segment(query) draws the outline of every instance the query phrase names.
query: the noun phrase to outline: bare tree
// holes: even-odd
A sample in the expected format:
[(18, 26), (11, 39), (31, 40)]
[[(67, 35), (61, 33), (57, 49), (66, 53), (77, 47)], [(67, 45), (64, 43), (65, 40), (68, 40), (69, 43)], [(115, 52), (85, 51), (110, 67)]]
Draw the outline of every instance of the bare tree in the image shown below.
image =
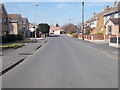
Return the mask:
[(78, 31), (78, 27), (76, 25), (72, 24), (67, 24), (65, 25), (61, 28), (65, 31), (63, 32), (70, 33), (75, 33), (76, 31), (77, 29)]
[(82, 23), (81, 23), (77, 25), (78, 29), (78, 32), (82, 32)]

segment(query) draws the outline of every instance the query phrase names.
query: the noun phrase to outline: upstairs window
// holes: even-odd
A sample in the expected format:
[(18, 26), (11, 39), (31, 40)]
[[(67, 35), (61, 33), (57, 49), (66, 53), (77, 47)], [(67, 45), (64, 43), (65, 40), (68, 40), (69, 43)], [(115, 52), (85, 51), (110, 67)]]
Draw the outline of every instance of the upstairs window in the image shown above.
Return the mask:
[(112, 26), (108, 26), (108, 34), (112, 34)]
[(112, 14), (111, 13), (110, 18), (114, 18), (114, 14)]
[(7, 24), (7, 19), (4, 19), (4, 23)]
[(120, 12), (118, 12), (118, 17), (120, 17)]

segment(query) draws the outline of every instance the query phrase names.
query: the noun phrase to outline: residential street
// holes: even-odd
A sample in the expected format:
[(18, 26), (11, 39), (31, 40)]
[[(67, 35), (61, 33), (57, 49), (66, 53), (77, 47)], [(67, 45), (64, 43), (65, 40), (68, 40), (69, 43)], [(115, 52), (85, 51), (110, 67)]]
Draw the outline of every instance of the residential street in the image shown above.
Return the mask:
[[(109, 50), (108, 53), (103, 52), (98, 48), (101, 48), (97, 44), (95, 49), (91, 46), (95, 47), (95, 43), (94, 45), (87, 42), (81, 40), (77, 40), (73, 38), (68, 37), (64, 35), (60, 35), (62, 36), (56, 36), (51, 39), (44, 45), (32, 55), (20, 64), (14, 68), (3, 75), (2, 78), (3, 88), (117, 88), (118, 86), (118, 68), (117, 49), (113, 48), (109, 49)], [(107, 49), (103, 49), (105, 48), (103, 46), (102, 49), (107, 51)], [(113, 52), (114, 53), (109, 53), (109, 52)]]

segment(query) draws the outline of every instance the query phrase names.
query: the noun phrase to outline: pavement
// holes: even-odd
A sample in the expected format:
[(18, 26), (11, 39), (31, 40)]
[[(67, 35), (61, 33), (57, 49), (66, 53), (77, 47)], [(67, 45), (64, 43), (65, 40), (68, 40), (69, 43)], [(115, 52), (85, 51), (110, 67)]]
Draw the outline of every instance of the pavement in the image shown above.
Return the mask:
[[(21, 63), (17, 66), (3, 75), (2, 78), (2, 84), (3, 88), (118, 88), (118, 60), (114, 52), (112, 56), (107, 53), (101, 52), (101, 50), (102, 46), (84, 41), (68, 37), (64, 35), (59, 36), (52, 37), (52, 39), (47, 43), (39, 49), (31, 56), (26, 59)], [(116, 53), (116, 49), (110, 47), (111, 51), (114, 50)], [(107, 52), (106, 45), (103, 49)], [(94, 49), (97, 47), (99, 49)]]
[(76, 38), (71, 38), (79, 42), (83, 43), (83, 46), (85, 44), (86, 45), (100, 51), (108, 54), (116, 58), (118, 58), (119, 54), (118, 56), (119, 52), (118, 53), (119, 49), (114, 47), (109, 46), (109, 43), (105, 43), (101, 42), (103, 43), (99, 42), (92, 42), (84, 40), (84, 41), (80, 39)]
[(40, 40), (39, 39), (37, 43), (25, 43), (25, 46), (22, 47), (17, 49), (9, 49), (2, 51), (0, 58), (1, 56), (2, 60), (1, 59), (2, 66), (2, 71), (7, 69), (8, 68), (21, 60), (22, 60), (28, 57), (28, 56), (33, 54), (37, 49), (38, 48), (45, 43), (46, 40), (47, 42), (48, 38), (44, 38), (46, 39)]

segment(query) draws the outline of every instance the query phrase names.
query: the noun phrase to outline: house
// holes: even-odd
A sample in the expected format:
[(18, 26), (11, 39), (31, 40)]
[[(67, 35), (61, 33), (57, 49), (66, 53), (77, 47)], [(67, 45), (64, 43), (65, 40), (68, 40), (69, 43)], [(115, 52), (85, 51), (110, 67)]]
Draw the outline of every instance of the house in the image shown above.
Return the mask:
[(29, 25), (30, 37), (31, 37), (35, 36), (33, 35), (34, 33), (34, 29), (32, 28), (35, 28), (35, 25), (31, 23), (29, 23)]
[(119, 18), (120, 16), (120, 2), (118, 2), (118, 4), (116, 6), (109, 10), (109, 12), (108, 12), (103, 15), (104, 17), (104, 23), (105, 25), (107, 21), (111, 18)]
[(34, 27), (35, 27), (35, 25), (31, 23), (29, 23), (29, 30)]
[(9, 18), (5, 7), (4, 4), (0, 4), (0, 28), (1, 32), (0, 35), (5, 35), (9, 34)]
[(61, 27), (60, 28), (58, 24), (56, 24), (56, 26), (51, 25), (50, 28), (50, 34), (59, 35), (60, 35), (62, 31), (63, 31)]
[(8, 14), (10, 19), (9, 26), (9, 28), (10, 34), (14, 34), (15, 35), (19, 34), (23, 36), (24, 37), (23, 24), (23, 23), (22, 19), (21, 14)]
[(29, 38), (30, 36), (29, 23), (28, 18), (24, 17), (22, 18), (23, 28), (24, 34), (24, 38)]
[(103, 15), (108, 12), (111, 8), (108, 6), (101, 12), (97, 14), (95, 13), (94, 12), (94, 16), (88, 20), (85, 24), (85, 31), (90, 31), (90, 34), (100, 34), (98, 33), (102, 34), (105, 34), (106, 32), (106, 30), (104, 26), (104, 16)]
[(111, 18), (106, 22), (105, 26), (106, 24), (106, 34), (109, 35), (114, 35), (118, 36), (119, 35), (120, 37), (120, 18)]
[(120, 32), (119, 28), (120, 30), (120, 21), (119, 23), (120, 19), (120, 1), (118, 4), (107, 13), (104, 14), (104, 24), (106, 27), (106, 35), (110, 35), (108, 34), (114, 35), (118, 35)]

